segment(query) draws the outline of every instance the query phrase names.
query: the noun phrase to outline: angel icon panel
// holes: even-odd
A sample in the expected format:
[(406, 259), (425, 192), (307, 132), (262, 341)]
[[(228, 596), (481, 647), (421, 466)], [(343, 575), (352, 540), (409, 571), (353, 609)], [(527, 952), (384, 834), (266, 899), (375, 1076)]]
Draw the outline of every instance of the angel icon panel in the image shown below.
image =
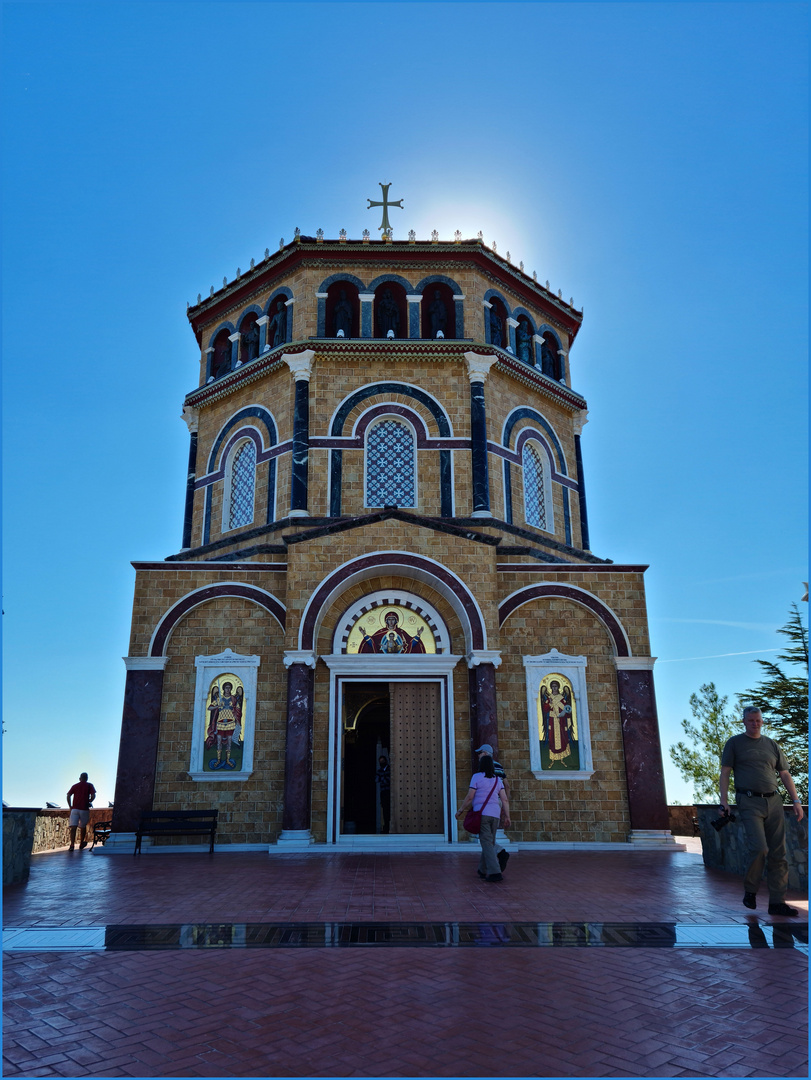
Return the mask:
[(580, 758), (576, 701), (572, 683), (563, 674), (551, 673), (542, 678), (538, 699), (538, 726), (541, 756), (541, 766), (543, 770), (580, 770)]
[(243, 746), (243, 719), (245, 708), (245, 693), (242, 679), (230, 672), (224, 672), (217, 675), (210, 684), (206, 706), (206, 727), (203, 758), (203, 771), (238, 771), (242, 768)]

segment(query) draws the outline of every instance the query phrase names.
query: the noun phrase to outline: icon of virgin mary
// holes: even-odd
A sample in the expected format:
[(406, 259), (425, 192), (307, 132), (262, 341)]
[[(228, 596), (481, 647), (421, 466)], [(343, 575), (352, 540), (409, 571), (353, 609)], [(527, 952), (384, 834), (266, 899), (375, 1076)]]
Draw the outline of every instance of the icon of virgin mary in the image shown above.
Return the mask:
[(426, 650), (420, 639), (424, 627), (419, 628), (416, 635), (411, 635), (399, 626), (399, 616), (396, 611), (388, 610), (385, 615), (383, 628), (368, 635), (363, 625), (359, 623), (359, 628), (363, 636), (362, 641), (358, 649), (358, 653), (402, 654), (425, 653)]

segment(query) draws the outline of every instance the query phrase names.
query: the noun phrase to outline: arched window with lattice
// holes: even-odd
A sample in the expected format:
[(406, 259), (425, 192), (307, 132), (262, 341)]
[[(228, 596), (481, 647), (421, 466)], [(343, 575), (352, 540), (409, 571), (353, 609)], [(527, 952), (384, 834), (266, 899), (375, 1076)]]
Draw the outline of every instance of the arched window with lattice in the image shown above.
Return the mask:
[(527, 524), (546, 530), (551, 531), (551, 507), (548, 495), (544, 463), (538, 448), (531, 442), (526, 442), (522, 454), (524, 498), (524, 516)]
[(365, 478), (365, 506), (372, 508), (389, 506), (412, 507), (417, 506), (416, 493), (415, 436), (411, 426), (393, 417), (385, 417), (369, 428), (366, 443)]
[(257, 452), (253, 440), (247, 439), (238, 445), (233, 455), (228, 473), (228, 489), (226, 498), (224, 530), (234, 529), (252, 523), (254, 518), (254, 505)]

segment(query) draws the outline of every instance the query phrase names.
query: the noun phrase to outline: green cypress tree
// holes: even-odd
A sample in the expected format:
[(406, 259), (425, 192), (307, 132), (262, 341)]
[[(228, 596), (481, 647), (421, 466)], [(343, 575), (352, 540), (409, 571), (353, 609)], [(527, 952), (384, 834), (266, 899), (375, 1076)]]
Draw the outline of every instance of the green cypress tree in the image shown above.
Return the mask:
[[(682, 727), (692, 746), (681, 741), (669, 748), (670, 756), (684, 779), (693, 783), (693, 799), (697, 802), (718, 802), (721, 753), (727, 740), (742, 730), (740, 722), (732, 713), (726, 712), (728, 698), (720, 696), (713, 682), (701, 686), (698, 694), (694, 693), (690, 698), (690, 707), (693, 714), (693, 721), (682, 719)], [(735, 790), (731, 781), (730, 789)]]

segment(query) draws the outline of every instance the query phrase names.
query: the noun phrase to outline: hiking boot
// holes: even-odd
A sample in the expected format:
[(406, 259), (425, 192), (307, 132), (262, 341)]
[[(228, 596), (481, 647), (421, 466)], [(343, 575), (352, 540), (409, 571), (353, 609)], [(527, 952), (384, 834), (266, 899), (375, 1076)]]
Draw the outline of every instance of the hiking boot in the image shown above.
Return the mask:
[(510, 854), (506, 849), (502, 849), (497, 853), (497, 857), (501, 871), (503, 873), (510, 858)]
[(754, 909), (756, 908), (756, 894), (752, 892), (744, 892), (743, 903), (747, 908)]
[(499, 873), (495, 874), (488, 875), (485, 879), (488, 883), (495, 883), (503, 881), (503, 875)]
[(769, 904), (768, 909), (768, 915), (789, 916), (796, 916), (799, 914), (799, 910), (790, 906), (784, 902)]

